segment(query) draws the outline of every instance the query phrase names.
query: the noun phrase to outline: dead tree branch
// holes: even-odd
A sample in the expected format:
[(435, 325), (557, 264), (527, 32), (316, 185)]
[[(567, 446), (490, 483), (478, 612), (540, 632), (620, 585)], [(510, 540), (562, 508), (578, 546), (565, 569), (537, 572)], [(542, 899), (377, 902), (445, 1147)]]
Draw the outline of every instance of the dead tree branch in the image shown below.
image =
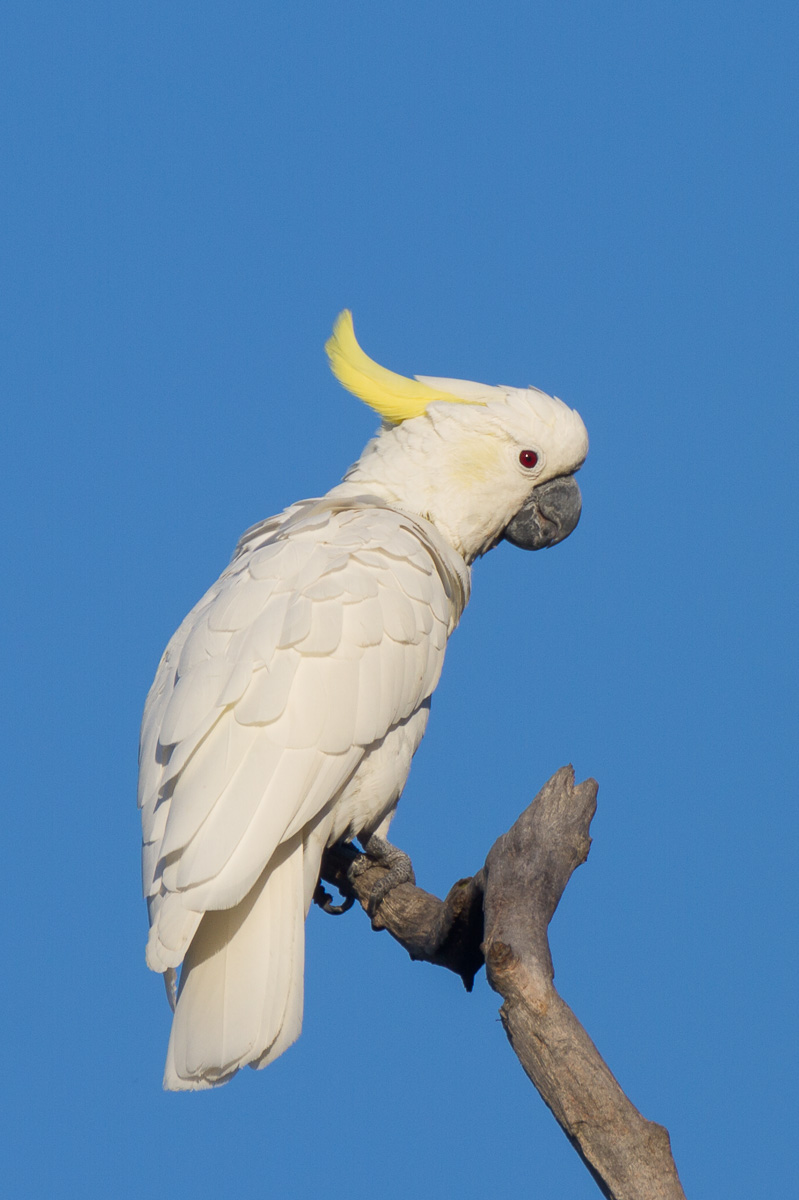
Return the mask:
[[(557, 771), (509, 831), (495, 842), (483, 868), (475, 876), (457, 881), (444, 901), (407, 882), (396, 886), (380, 902), (372, 927), (387, 929), (413, 958), (449, 968), (461, 977), (468, 991), (480, 966), (486, 964), (488, 982), (503, 998), (500, 1014), (508, 1038), (523, 1067), (594, 1178), (602, 1194), (610, 1200), (684, 1200), (666, 1129), (645, 1119), (629, 1101), (580, 1023), (555, 990), (547, 928), (573, 871), (586, 859), (590, 846), (589, 827), (596, 808), (597, 783), (590, 779), (576, 786), (571, 766)], [(349, 869), (359, 853), (349, 846), (337, 846), (326, 852), (321, 877), (368, 909), (372, 891), (387, 869), (374, 863), (354, 876)]]

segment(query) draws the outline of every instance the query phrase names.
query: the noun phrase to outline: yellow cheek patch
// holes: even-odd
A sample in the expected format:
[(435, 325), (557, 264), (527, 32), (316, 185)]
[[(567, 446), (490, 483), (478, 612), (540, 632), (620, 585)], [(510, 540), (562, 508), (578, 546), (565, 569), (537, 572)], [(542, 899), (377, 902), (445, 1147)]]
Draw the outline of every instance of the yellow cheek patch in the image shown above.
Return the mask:
[(447, 474), (453, 483), (467, 487), (472, 484), (501, 478), (505, 467), (503, 447), (493, 440), (473, 438), (464, 441), (454, 448)]
[(423, 414), (432, 401), (444, 401), (450, 403), (474, 403), (448, 393), (441, 392), (417, 380), (402, 376), (382, 367), (366, 355), (356, 340), (351, 311), (345, 310), (338, 315), (332, 334), (325, 347), (333, 373), (343, 386), (374, 409), (386, 420), (394, 424)]

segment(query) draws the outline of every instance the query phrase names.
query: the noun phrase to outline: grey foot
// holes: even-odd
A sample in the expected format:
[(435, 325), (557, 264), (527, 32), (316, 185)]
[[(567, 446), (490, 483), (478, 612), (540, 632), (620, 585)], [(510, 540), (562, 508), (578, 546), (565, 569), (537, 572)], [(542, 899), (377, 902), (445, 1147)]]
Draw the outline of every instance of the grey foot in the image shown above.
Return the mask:
[(349, 874), (356, 877), (369, 869), (370, 865), (375, 863), (387, 868), (387, 872), (375, 885), (370, 896), (367, 911), (370, 918), (374, 916), (380, 904), (388, 893), (401, 883), (416, 884), (415, 875), (409, 855), (373, 833), (367, 840), (361, 840), (365, 856), (355, 861), (349, 870)]

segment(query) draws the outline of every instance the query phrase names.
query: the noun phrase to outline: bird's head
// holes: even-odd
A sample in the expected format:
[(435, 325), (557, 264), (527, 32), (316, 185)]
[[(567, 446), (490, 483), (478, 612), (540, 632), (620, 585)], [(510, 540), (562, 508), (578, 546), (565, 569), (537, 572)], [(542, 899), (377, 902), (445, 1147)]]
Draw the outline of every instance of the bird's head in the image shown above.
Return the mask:
[(351, 314), (346, 310), (339, 317), (326, 347), (333, 371), (344, 386), (382, 415), (384, 425), (346, 476), (340, 490), (367, 491), (431, 521), (469, 563), (504, 538), (525, 549), (539, 549), (565, 539), (577, 525), (580, 513), (580, 492), (573, 475), (584, 461), (588, 447), (587, 431), (579, 415), (560, 400), (535, 389), (492, 386), (469, 381), (419, 376), (411, 379), (390, 372), (367, 357), (355, 339)]

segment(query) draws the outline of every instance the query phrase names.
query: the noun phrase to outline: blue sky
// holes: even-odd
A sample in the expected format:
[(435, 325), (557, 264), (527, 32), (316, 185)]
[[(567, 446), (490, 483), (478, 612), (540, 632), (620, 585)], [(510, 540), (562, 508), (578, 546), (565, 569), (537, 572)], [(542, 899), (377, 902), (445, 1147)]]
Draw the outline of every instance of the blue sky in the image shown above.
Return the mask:
[(245, 526), (337, 481), (376, 424), (329, 376), (322, 348), (337, 311), (351, 306), (366, 351), (394, 370), (544, 387), (579, 408), (591, 435), (581, 526), (566, 544), (534, 556), (503, 546), (475, 566), (473, 600), (456, 635), (392, 835), (413, 857), (421, 885), (440, 893), (472, 870), (549, 775), (566, 761), (601, 783), (591, 856), (572, 881), (551, 928), (557, 983), (635, 1104), (668, 1127), (687, 1194), (711, 1199), (787, 1194), (795, 1183), (796, 515), (796, 7), (787, 3), (401, 3), (12, 3), (2, 41), (3, 450), (5, 666), (6, 1067), (2, 1086), (8, 1196), (235, 1196), (474, 1197), (505, 1192), (578, 1200), (599, 1194), (508, 1048), (483, 975), (469, 997), (451, 975), (409, 960), (361, 915), (309, 917), (305, 1033), (280, 1061), (210, 1094), (175, 1096), (160, 1091), (169, 1018), (160, 981), (144, 968), (145, 913), (139, 895), (136, 745), (142, 702), (167, 637), (223, 566)]

